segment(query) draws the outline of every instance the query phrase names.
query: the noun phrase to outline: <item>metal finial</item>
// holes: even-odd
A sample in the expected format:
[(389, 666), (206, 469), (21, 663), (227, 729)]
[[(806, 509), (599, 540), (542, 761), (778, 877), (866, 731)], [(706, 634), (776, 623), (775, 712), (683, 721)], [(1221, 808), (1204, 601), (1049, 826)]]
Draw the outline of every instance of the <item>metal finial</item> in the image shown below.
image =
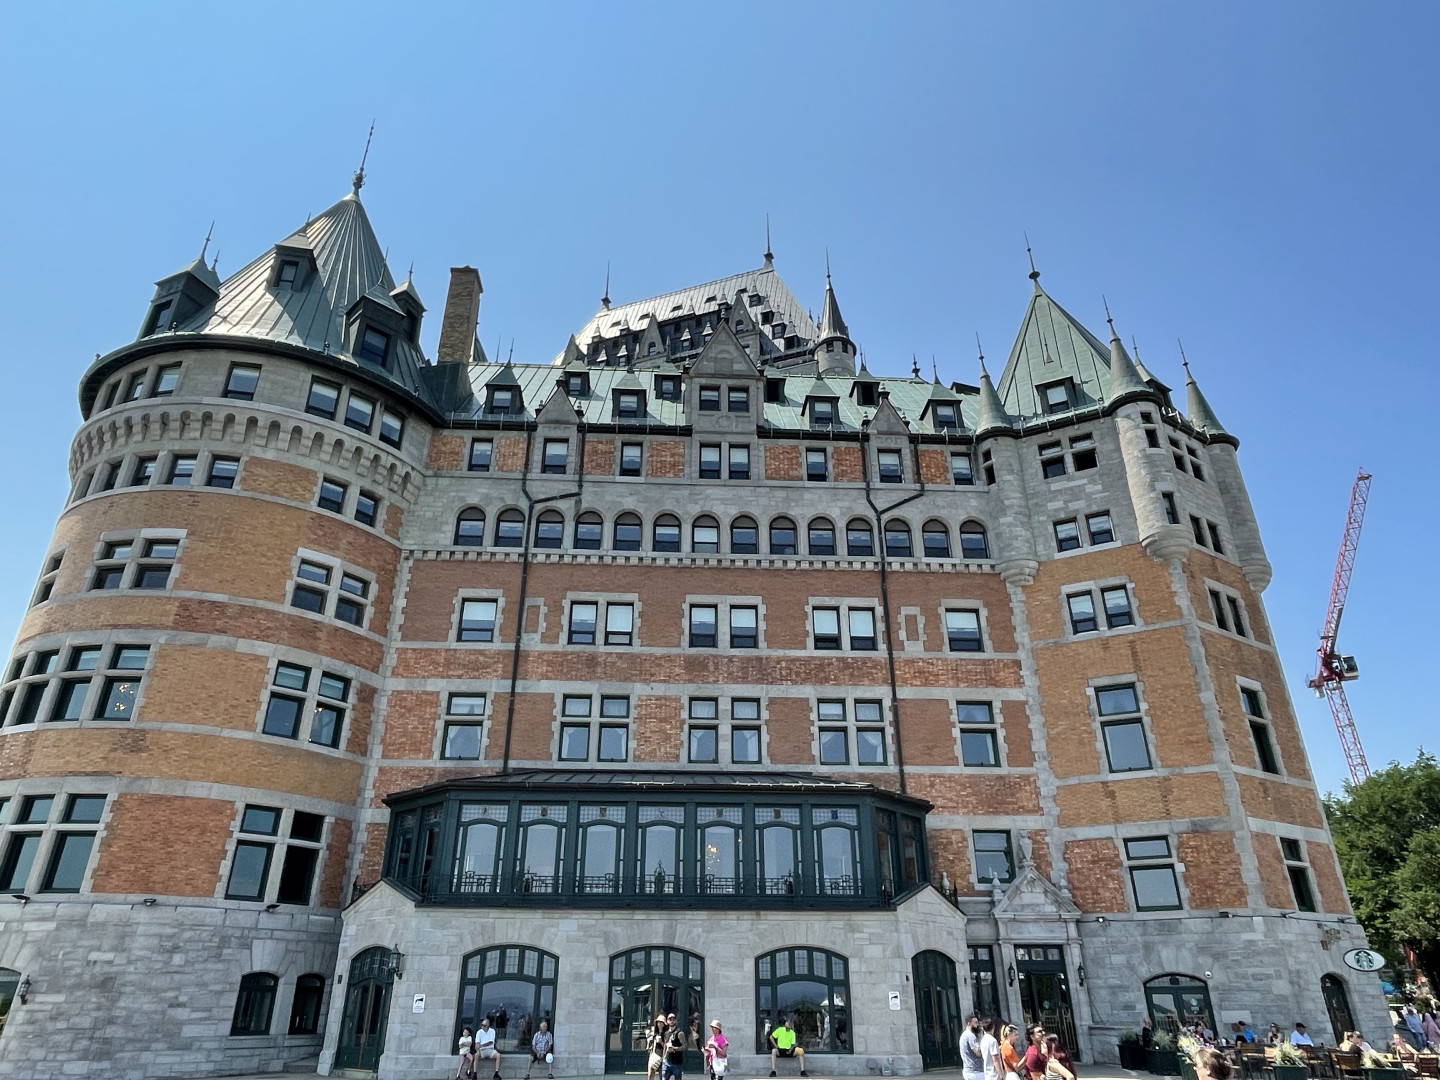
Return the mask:
[(766, 246), (764, 254), (764, 260), (767, 268), (773, 266), (773, 259), (774, 259), (771, 242), (770, 217), (767, 212), (765, 216), (766, 232)]
[(831, 277), (830, 261), (828, 251), (828, 244), (825, 249), (825, 259), (826, 267), (827, 287), (830, 283)]
[(977, 350), (982, 373), (982, 376), (988, 377), (988, 373), (985, 366), (985, 359), (980, 337), (977, 330), (976, 334)]
[(1116, 336), (1113, 323), (1113, 318), (1108, 307), (1108, 301), (1102, 293), (1102, 303), (1104, 306), (1107, 318), (1107, 324), (1110, 326), (1112, 337)]
[(920, 378), (920, 369), (914, 353), (912, 353), (912, 378)]
[(407, 274), (407, 281), (413, 280), (413, 259), (408, 267)]
[(212, 260), (211, 268), (212, 272), (216, 272), (217, 266), (218, 268), (219, 249), (218, 249)]
[(933, 353), (932, 355), (932, 371), (933, 381), (937, 383), (939, 382), (938, 373), (938, 367)]
[(512, 336), (512, 340), (507, 357), (507, 365), (512, 364), (513, 358), (514, 339)]
[(1193, 380), (1193, 376), (1189, 368), (1188, 361), (1183, 348), (1183, 344), (1177, 336), (1177, 344), (1182, 357), (1182, 366), (1186, 373), (1187, 379)]
[(1030, 271), (1029, 278), (1033, 281), (1038, 281), (1040, 274), (1035, 266), (1032, 249), (1028, 237), (1028, 232), (1023, 233), (1025, 240), (1027, 256), (1030, 264)]
[(208, 245), (212, 238), (215, 221), (213, 219), (210, 227), (206, 234), (200, 255), (200, 260), (203, 264), (208, 249)]
[(365, 165), (368, 158), (368, 153), (373, 135), (375, 124), (374, 118), (372, 119), (360, 165), (353, 177), (353, 194), (357, 196), (365, 181)]
[(611, 266), (609, 259), (607, 261), (604, 293), (601, 300), (602, 308), (608, 310), (611, 305), (611, 299), (609, 294)]

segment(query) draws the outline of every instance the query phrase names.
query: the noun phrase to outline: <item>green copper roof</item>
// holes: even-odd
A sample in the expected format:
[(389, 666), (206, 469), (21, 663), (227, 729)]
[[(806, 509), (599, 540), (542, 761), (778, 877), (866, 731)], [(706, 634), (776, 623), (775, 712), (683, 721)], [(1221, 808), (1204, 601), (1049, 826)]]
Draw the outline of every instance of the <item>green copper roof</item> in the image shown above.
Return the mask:
[(1109, 350), (1062, 307), (1047, 295), (1036, 280), (1034, 291), (1006, 365), (997, 385), (999, 397), (1010, 416), (1026, 420), (1047, 414), (1043, 399), (1037, 387), (1068, 379), (1073, 385), (1071, 400), (1075, 409), (1099, 405), (1109, 397), (1110, 367)]

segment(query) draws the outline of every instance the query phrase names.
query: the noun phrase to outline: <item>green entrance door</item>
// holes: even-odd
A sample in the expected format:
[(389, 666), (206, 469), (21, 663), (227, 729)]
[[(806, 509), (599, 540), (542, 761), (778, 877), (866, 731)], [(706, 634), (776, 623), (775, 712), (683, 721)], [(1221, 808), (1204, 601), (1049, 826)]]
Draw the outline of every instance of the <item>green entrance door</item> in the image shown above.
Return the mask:
[(1018, 987), (1026, 1025), (1041, 1024), (1048, 1033), (1057, 1035), (1072, 1057), (1078, 1061), (1080, 1057), (1062, 946), (1015, 946)]
[(352, 959), (348, 975), (345, 1001), (335, 1062), (336, 1067), (375, 1071), (384, 1046), (385, 1029), (394, 977), (393, 955), (389, 949), (377, 946), (364, 950)]
[(1354, 1030), (1356, 1026), (1348, 999), (1348, 995), (1343, 981), (1335, 974), (1326, 974), (1321, 981), (1322, 993), (1337, 1045), (1345, 1040), (1347, 1033)]
[(1211, 1031), (1216, 1031), (1213, 1011), (1206, 983), (1197, 977), (1181, 974), (1168, 974), (1153, 978), (1145, 983), (1145, 996), (1148, 1011), (1155, 1029), (1177, 1034), (1182, 1027), (1200, 1022)]
[(605, 1069), (610, 1073), (647, 1071), (649, 1029), (654, 1017), (674, 1014), (687, 1037), (687, 1051), (683, 1071), (698, 1073), (704, 1065), (700, 1047), (708, 1033), (703, 1012), (704, 962), (701, 957), (682, 950), (656, 946), (632, 950), (612, 956)]
[(962, 1032), (962, 1025), (957, 976), (954, 962), (942, 952), (930, 950), (916, 954), (912, 961), (912, 972), (915, 989), (919, 1041), (923, 1067), (927, 1069), (954, 1068), (959, 1066), (958, 1042)]

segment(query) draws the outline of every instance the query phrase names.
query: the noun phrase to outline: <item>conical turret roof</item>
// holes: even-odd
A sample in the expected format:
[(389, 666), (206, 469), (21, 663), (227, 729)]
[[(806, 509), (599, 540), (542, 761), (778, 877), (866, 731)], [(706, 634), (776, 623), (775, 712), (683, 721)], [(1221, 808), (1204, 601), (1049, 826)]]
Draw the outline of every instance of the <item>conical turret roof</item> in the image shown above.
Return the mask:
[(1140, 374), (1124, 347), (1112, 324), (1111, 329), (1108, 403), (1113, 403), (1125, 396), (1140, 393), (1149, 393), (1150, 389), (1146, 381)]
[(977, 437), (996, 431), (1012, 431), (1014, 426), (988, 373), (982, 364), (982, 370), (979, 387), (979, 406), (975, 429)]
[(1191, 374), (1187, 363), (1186, 375), (1187, 416), (1193, 426), (1212, 436), (1220, 435), (1229, 436)]
[(842, 338), (849, 340), (848, 329), (841, 314), (828, 273), (827, 281), (819, 329), (818, 341), (822, 342), (827, 339)]

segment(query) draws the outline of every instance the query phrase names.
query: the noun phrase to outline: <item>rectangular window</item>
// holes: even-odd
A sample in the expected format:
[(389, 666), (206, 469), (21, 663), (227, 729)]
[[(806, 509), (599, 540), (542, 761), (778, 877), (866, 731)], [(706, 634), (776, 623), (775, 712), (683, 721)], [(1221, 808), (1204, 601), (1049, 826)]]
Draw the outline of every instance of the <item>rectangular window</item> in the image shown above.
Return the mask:
[(1227, 607), (1221, 594), (1216, 589), (1209, 589), (1208, 591), (1215, 623), (1221, 630), (1229, 630)]
[(1098, 627), (1094, 603), (1093, 594), (1088, 592), (1073, 594), (1066, 597), (1072, 633), (1079, 634), (1097, 631)]
[(747, 388), (730, 386), (727, 391), (727, 410), (732, 413), (749, 413), (749, 394)]
[(1038, 451), (1042, 468), (1042, 475), (1046, 478), (1054, 478), (1066, 475), (1066, 467), (1062, 444), (1058, 442), (1039, 445)]
[(404, 420), (402, 416), (387, 409), (382, 411), (378, 435), (381, 441), (397, 448), (401, 446), (403, 440)]
[(1133, 625), (1134, 621), (1133, 613), (1127, 588), (1122, 586), (1101, 589), (1101, 595), (1108, 628), (1112, 628)]
[(902, 458), (899, 451), (887, 450), (877, 451), (877, 459), (880, 483), (900, 483), (904, 480)]
[(1134, 684), (1123, 684), (1105, 687), (1097, 687), (1095, 691), (1097, 710), (1102, 719), (1101, 727), (1110, 772), (1121, 772), (1145, 770), (1152, 767), (1149, 749)]
[(677, 376), (659, 376), (656, 381), (656, 396), (663, 400), (679, 401), (680, 397), (680, 382)]
[(1218, 554), (1224, 554), (1225, 550), (1221, 540), (1221, 536), (1219, 528), (1217, 524), (1213, 522), (1207, 522), (1207, 529), (1211, 544), (1211, 548)]
[(382, 366), (386, 366), (390, 338), (388, 334), (373, 327), (366, 326), (363, 330), (360, 339), (358, 353), (360, 358)]
[(462, 600), (458, 640), (467, 641), (491, 642), (495, 640), (495, 629), (497, 606), (497, 601), (485, 599)]
[(1173, 492), (1162, 492), (1161, 495), (1166, 517), (1167, 523), (1174, 525), (1180, 523), (1179, 513)]
[(1011, 832), (1005, 831), (977, 831), (973, 835), (977, 883), (984, 884), (994, 882), (1007, 883), (1014, 879), (1014, 863)]
[(933, 407), (932, 420), (934, 427), (938, 430), (958, 430), (959, 426), (956, 406), (952, 404), (938, 404)]
[(823, 725), (830, 724), (846, 724), (846, 703), (842, 700), (819, 700), (817, 704), (817, 715), (820, 725), (818, 732), (820, 764), (837, 765), (849, 764), (848, 743), (848, 730), (845, 726), (828, 727)]
[(884, 765), (886, 760), (882, 704), (878, 701), (862, 701), (854, 702), (856, 760), (859, 765)]
[(493, 449), (493, 440), (476, 438), (471, 441), (468, 465), (468, 471), (488, 472), (491, 468)]
[(317, 503), (317, 507), (336, 513), (343, 513), (345, 500), (347, 492), (347, 485), (327, 477), (321, 481)]
[(156, 456), (144, 456), (136, 459), (129, 486), (146, 486), (153, 482), (157, 460)]
[(42, 882), (41, 891), (75, 893), (80, 891), (95, 839), (95, 833), (66, 831), (56, 834), (52, 847), (49, 864)]
[(1207, 539), (1204, 524), (1201, 519), (1194, 515), (1190, 515), (1190, 523), (1194, 540), (1196, 545), (1203, 548), (1207, 546)]
[(327, 419), (333, 420), (337, 414), (341, 387), (337, 384), (319, 379), (313, 379), (309, 391), (305, 408), (306, 412)]
[(239, 459), (226, 457), (211, 457), (206, 485), (211, 487), (231, 489), (235, 486), (239, 468)]
[(961, 702), (956, 705), (957, 721), (960, 727), (960, 740), (962, 764), (967, 767), (997, 767), (1001, 764), (998, 748), (998, 735), (991, 702)]
[(841, 649), (839, 615), (839, 608), (815, 608), (812, 612), (812, 624), (814, 649), (835, 650)]
[(237, 841), (226, 895), (227, 899), (250, 900), (260, 900), (264, 898), (273, 848), (273, 844), (243, 840)]
[(357, 495), (354, 513), (354, 519), (361, 524), (372, 526), (376, 524), (378, 509), (378, 497), (373, 493), (361, 490)]
[(758, 609), (754, 607), (738, 606), (729, 608), (729, 646), (734, 649), (758, 649)]
[(957, 453), (951, 452), (950, 459), (952, 482), (957, 485), (969, 486), (974, 484), (973, 465), (972, 458), (969, 453)]
[(1281, 837), (1280, 842), (1296, 908), (1300, 912), (1313, 913), (1318, 912), (1318, 907), (1301, 840)]
[(542, 471), (547, 474), (564, 474), (568, 467), (568, 440), (544, 440)]
[(947, 640), (950, 651), (984, 651), (978, 610), (956, 609), (946, 609), (945, 620)]
[(643, 443), (625, 443), (621, 445), (620, 466), (620, 476), (642, 476)]
[(223, 393), (223, 397), (243, 400), (253, 400), (261, 369), (258, 365), (233, 364), (229, 370)]
[(1099, 545), (1114, 542), (1114, 534), (1111, 516), (1107, 511), (1093, 514), (1087, 515), (1086, 522), (1091, 545)]
[(720, 388), (716, 386), (702, 386), (699, 391), (699, 410), (707, 412), (718, 412), (721, 408)]
[(713, 605), (691, 605), (689, 613), (689, 646), (711, 648), (717, 646), (717, 607)]
[(570, 621), (568, 639), (568, 644), (591, 645), (596, 644), (596, 634), (598, 614), (598, 604), (593, 602), (577, 602), (570, 605)]
[(515, 395), (513, 389), (501, 388), (491, 388), (488, 412), (494, 415), (509, 415), (515, 403)]
[(292, 259), (280, 260), (276, 275), (276, 286), (281, 285), (293, 288), (299, 276), (299, 261)]
[(171, 459), (166, 482), (171, 485), (182, 486), (188, 486), (192, 484), (197, 461), (196, 455), (175, 455)]
[(761, 763), (760, 704), (758, 699), (733, 699), (731, 703), (731, 761), (736, 764)]
[(632, 391), (618, 391), (614, 397), (614, 410), (616, 419), (625, 420), (639, 419), (642, 414), (642, 394)]
[(341, 573), (334, 613), (336, 619), (356, 626), (362, 626), (368, 598), (369, 582), (353, 574)]
[(181, 364), (171, 364), (159, 368), (155, 385), (152, 391), (152, 396), (172, 396), (177, 386), (181, 368)]
[(806, 481), (821, 482), (826, 481), (828, 476), (826, 450), (822, 449), (805, 449)]
[(606, 610), (605, 644), (609, 646), (628, 646), (634, 644), (634, 606), (629, 603), (607, 603)]
[(145, 369), (131, 374), (127, 383), (125, 393), (122, 400), (127, 402), (138, 400), (143, 395), (146, 373)]
[(323, 565), (302, 560), (298, 565), (296, 575), (297, 580), (292, 590), (291, 606), (314, 613), (324, 614), (328, 599), (328, 590), (331, 580), (331, 568)]
[(1164, 837), (1125, 839), (1124, 844), (1137, 911), (1178, 910), (1182, 906), (1169, 839)]
[(750, 446), (731, 444), (728, 448), (728, 478), (732, 480), (742, 480), (750, 478)]
[(1278, 775), (1280, 771), (1270, 726), (1262, 721), (1252, 719), (1249, 724), (1256, 753), (1258, 767), (1264, 772)]
[(1097, 468), (1096, 444), (1093, 436), (1088, 434), (1070, 438), (1069, 443), (1073, 470), (1077, 472)]
[(375, 411), (375, 402), (352, 391), (347, 401), (344, 419), (345, 425), (368, 434), (373, 423)]
[(1067, 411), (1071, 408), (1068, 382), (1063, 381), (1037, 387), (1041, 394), (1046, 413), (1052, 414)]
[(628, 760), (628, 738), (629, 728), (625, 725), (611, 725), (601, 724), (599, 731), (598, 760), (604, 762), (623, 762)]
[(718, 719), (718, 701), (713, 698), (691, 698), (688, 704), (688, 717), (690, 721), (688, 740), (688, 754), (690, 762), (713, 763), (718, 762), (718, 729), (715, 725)]
[(717, 445), (706, 445), (702, 444), (699, 448), (699, 474), (701, 479), (721, 479), (721, 447)]
[(441, 756), (445, 759), (470, 760), (479, 760), (482, 742), (483, 723), (453, 723), (447, 722), (444, 727)]
[(875, 613), (872, 609), (852, 609), (848, 610), (848, 627), (851, 650), (871, 651), (877, 648)]
[(0, 862), (0, 892), (21, 893), (25, 891), (40, 843), (41, 833), (20, 833), (10, 832), (4, 858)]
[(1054, 523), (1054, 530), (1057, 548), (1059, 552), (1078, 549), (1081, 545), (1077, 521), (1073, 519)]
[(1233, 596), (1226, 596), (1227, 604), (1232, 617), (1234, 632), (1241, 637), (1249, 636), (1239, 600)]

